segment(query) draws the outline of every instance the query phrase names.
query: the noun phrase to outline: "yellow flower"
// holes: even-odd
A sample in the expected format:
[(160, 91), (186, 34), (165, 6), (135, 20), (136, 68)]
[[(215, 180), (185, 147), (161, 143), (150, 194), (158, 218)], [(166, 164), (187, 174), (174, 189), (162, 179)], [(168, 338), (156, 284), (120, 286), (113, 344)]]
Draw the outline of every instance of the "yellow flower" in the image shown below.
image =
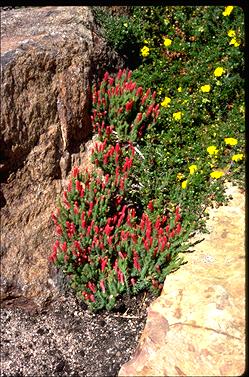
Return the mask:
[(184, 177), (185, 176), (181, 173), (179, 173), (178, 172), (177, 177), (178, 180), (182, 180)]
[(210, 176), (213, 178), (218, 179), (222, 177), (223, 175), (224, 177), (224, 172), (220, 171), (214, 171), (210, 173)]
[(223, 12), (223, 14), (222, 12), (223, 16), (229, 16), (231, 13), (234, 7), (232, 6), (227, 6)]
[(232, 146), (237, 144), (238, 143), (237, 139), (233, 138), (225, 138), (224, 140), (227, 145), (231, 145)]
[(166, 107), (168, 107), (170, 102), (171, 102), (171, 99), (169, 97), (165, 97), (163, 101), (161, 102), (161, 106)]
[(211, 155), (217, 155), (218, 151), (219, 150), (215, 147), (217, 146), (212, 146), (214, 145), (210, 146), (207, 148), (207, 152)]
[(228, 34), (229, 38), (230, 36), (231, 38), (236, 36), (236, 34), (234, 30), (230, 29), (227, 34)]
[(178, 111), (180, 112), (177, 112), (173, 113), (173, 119), (176, 120), (180, 120), (182, 117), (182, 112)]
[(184, 180), (181, 185), (183, 190), (184, 189), (185, 189), (187, 185), (187, 180)]
[(191, 175), (195, 173), (195, 171), (199, 170), (198, 169), (196, 164), (195, 166), (194, 164), (190, 166), (189, 165), (189, 170)]
[(225, 71), (222, 67), (217, 67), (214, 72), (214, 74), (216, 77), (220, 77)]
[(232, 156), (232, 160), (236, 162), (242, 160), (243, 158), (243, 154), (237, 154)]
[(145, 43), (143, 44), (148, 44), (149, 43), (148, 40), (145, 39), (143, 42)]
[(180, 87), (182, 86), (178, 87), (177, 91), (180, 92), (182, 92), (182, 87)]
[(201, 86), (200, 90), (203, 92), (209, 92), (211, 90), (211, 86), (209, 85), (205, 85)]
[(146, 46), (144, 46), (140, 51), (142, 56), (145, 57), (149, 55), (149, 48)]
[(162, 89), (164, 88), (159, 88), (157, 92), (159, 96), (160, 95), (162, 94)]
[(229, 45), (235, 45), (233, 46), (237, 47), (241, 44), (235, 39), (237, 38), (232, 38), (230, 42), (229, 41)]
[(168, 38), (165, 38), (164, 41), (164, 45), (165, 47), (169, 47), (172, 43), (172, 40)]

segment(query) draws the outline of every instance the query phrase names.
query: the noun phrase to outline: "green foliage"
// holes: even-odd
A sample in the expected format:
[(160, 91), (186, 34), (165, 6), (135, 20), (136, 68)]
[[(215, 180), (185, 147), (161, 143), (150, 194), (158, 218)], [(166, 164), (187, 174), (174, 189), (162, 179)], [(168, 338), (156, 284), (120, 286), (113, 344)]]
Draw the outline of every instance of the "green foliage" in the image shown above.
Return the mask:
[[(93, 99), (92, 125), (98, 136), (92, 152), (92, 161), (99, 173), (74, 173), (57, 215), (53, 215), (58, 235), (51, 258), (70, 277), (71, 285), (92, 310), (114, 308), (117, 296), (126, 292), (134, 294), (146, 288), (158, 293), (167, 274), (179, 267), (182, 261), (178, 254), (187, 249), (190, 235), (195, 229), (205, 229), (206, 207), (215, 201), (219, 204), (225, 202), (224, 187), (225, 180), (232, 180), (244, 186), (245, 111), (244, 100), (244, 18), (242, 9), (238, 7), (206, 6), (149, 6), (132, 7), (131, 16), (113, 17), (98, 10), (96, 14), (111, 45), (118, 51), (126, 56), (128, 66), (136, 68), (132, 73), (127, 70), (120, 71), (112, 78), (107, 72), (99, 87), (93, 86)], [(84, 194), (80, 194), (79, 183), (84, 189)], [(82, 212), (87, 214), (82, 221)], [(113, 228), (108, 235), (108, 226)], [(90, 202), (94, 204), (90, 212)], [(98, 233), (93, 229), (98, 226)]]

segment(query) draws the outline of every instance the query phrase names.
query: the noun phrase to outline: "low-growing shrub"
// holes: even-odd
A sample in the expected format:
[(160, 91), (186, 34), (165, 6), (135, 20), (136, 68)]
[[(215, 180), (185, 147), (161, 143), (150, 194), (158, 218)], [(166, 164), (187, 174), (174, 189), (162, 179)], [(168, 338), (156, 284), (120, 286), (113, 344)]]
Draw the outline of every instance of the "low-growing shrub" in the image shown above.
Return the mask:
[(178, 256), (179, 252), (185, 250), (189, 231), (182, 232), (180, 206), (176, 207), (172, 215), (163, 214), (156, 200), (151, 199), (145, 205), (139, 201), (139, 182), (135, 173), (141, 158), (137, 142), (156, 121), (158, 114), (158, 107), (153, 100), (156, 94), (151, 94), (149, 89), (144, 93), (143, 87), (136, 88), (136, 83), (131, 81), (131, 72), (120, 70), (115, 79), (106, 73), (99, 89), (93, 88), (93, 111), (92, 120), (94, 129), (98, 132), (99, 138), (92, 149), (92, 160), (96, 168), (93, 172), (80, 171), (78, 167), (74, 167), (71, 179), (56, 212), (52, 214), (58, 238), (55, 242), (50, 260), (58, 266), (70, 279), (70, 285), (92, 310), (98, 310), (103, 308), (112, 309), (115, 305), (117, 297), (124, 292), (135, 294), (144, 289), (148, 289), (155, 293), (159, 293), (167, 274), (180, 266), (182, 258)]

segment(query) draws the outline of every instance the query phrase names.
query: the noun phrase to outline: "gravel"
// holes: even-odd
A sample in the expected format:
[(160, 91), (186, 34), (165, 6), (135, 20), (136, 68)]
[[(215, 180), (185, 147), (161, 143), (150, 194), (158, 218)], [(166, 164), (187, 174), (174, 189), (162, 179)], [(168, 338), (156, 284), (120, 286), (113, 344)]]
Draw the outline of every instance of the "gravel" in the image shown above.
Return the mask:
[(92, 313), (70, 293), (61, 296), (40, 312), (26, 311), (17, 307), (2, 307), (1, 312), (1, 377), (14, 376), (30, 376), (34, 377), (53, 376), (77, 376), (92, 377), (117, 376), (122, 365), (129, 360), (134, 353), (146, 321), (147, 307), (154, 297), (144, 293), (132, 298), (127, 297), (120, 300), (118, 308), (113, 312), (104, 311), (97, 313)]

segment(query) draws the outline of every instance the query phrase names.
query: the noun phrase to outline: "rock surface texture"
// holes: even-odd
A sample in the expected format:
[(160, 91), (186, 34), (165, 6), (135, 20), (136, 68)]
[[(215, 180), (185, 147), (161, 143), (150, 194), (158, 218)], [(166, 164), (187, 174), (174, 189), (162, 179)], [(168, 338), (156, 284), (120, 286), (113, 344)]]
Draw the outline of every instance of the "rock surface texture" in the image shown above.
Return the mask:
[(47, 6), (6, 10), (1, 13), (1, 33), (2, 89), (0, 142), (1, 148), (0, 162), (1, 186), (1, 298), (6, 303), (12, 301), (42, 305), (54, 295), (56, 291), (51, 275), (47, 258), (50, 253), (54, 235), (50, 215), (54, 208), (56, 197), (63, 189), (63, 185), (72, 165), (79, 158), (82, 145), (91, 138), (90, 107), (90, 99), (92, 79), (103, 73), (107, 66), (110, 71), (118, 69), (123, 63), (119, 57), (109, 49), (105, 42), (96, 32), (93, 16), (89, 7), (65, 7)]
[(185, 258), (188, 262), (177, 271), (167, 277), (161, 296), (152, 303), (148, 310), (148, 316), (145, 328), (134, 356), (128, 363), (124, 364), (119, 372), (119, 377), (124, 376), (230, 376), (241, 375), (245, 369), (245, 247), (244, 243), (245, 235), (245, 200), (244, 196), (237, 187), (229, 185), (226, 192), (234, 197), (228, 205), (215, 209), (210, 209), (210, 217), (207, 224), (210, 234), (194, 236), (196, 240), (205, 239), (193, 247), (193, 253), (186, 254)]

